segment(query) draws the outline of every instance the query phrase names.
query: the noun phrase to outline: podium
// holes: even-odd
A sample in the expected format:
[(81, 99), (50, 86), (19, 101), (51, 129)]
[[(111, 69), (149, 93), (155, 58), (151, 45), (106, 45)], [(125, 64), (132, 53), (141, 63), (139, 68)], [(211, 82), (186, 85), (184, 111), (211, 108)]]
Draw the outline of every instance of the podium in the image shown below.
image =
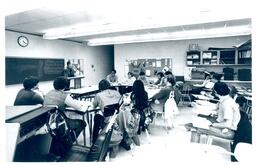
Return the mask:
[(84, 79), (84, 76), (82, 75), (78, 76), (72, 77), (67, 77), (68, 80), (72, 81), (73, 79), (74, 83), (74, 87), (72, 88), (76, 89), (81, 88), (81, 81), (83, 77)]

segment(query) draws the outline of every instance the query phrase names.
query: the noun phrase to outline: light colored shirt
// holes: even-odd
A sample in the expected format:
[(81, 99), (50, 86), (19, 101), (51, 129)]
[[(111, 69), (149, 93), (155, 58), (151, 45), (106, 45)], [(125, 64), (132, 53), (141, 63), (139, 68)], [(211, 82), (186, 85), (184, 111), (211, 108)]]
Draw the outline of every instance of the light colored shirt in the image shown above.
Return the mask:
[(112, 74), (109, 74), (106, 79), (111, 83), (116, 82), (118, 82), (118, 76), (116, 75), (113, 76)]
[(219, 110), (218, 111), (218, 116), (217, 121), (220, 122), (224, 122), (224, 120), (227, 120), (231, 122), (229, 129), (236, 130), (237, 128), (237, 126), (240, 120), (240, 115), (239, 106), (228, 94), (227, 96), (221, 97), (218, 106)]

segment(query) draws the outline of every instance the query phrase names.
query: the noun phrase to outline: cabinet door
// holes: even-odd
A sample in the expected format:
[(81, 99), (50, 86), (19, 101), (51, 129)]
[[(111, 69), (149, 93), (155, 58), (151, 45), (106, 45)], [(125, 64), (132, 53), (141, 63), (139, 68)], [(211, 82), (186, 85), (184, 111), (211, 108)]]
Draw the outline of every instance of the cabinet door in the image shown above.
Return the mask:
[(221, 52), (220, 50), (220, 55), (219, 64), (235, 64), (236, 59), (235, 50), (222, 50)]

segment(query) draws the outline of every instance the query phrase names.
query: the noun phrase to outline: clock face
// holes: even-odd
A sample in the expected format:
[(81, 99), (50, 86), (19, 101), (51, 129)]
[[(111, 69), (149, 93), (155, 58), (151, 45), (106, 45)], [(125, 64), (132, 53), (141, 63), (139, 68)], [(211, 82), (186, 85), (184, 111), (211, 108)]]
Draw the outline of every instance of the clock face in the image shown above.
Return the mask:
[(26, 47), (29, 43), (29, 41), (27, 37), (23, 36), (19, 36), (17, 40), (18, 44), (23, 47)]

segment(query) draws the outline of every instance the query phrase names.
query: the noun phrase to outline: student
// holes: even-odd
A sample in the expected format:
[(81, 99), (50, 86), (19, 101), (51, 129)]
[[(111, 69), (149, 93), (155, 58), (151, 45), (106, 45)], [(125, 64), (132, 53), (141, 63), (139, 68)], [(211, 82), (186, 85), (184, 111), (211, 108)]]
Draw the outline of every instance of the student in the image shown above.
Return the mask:
[[(93, 108), (100, 107), (101, 110), (94, 116), (94, 122), (93, 131), (92, 142), (94, 143), (96, 140), (98, 136), (99, 130), (103, 127), (105, 119), (107, 121), (112, 112), (104, 112), (104, 108), (105, 106), (118, 103), (121, 97), (120, 93), (116, 90), (112, 89), (110, 83), (105, 79), (104, 79), (99, 82), (99, 88), (100, 92), (96, 94), (94, 99), (93, 102)], [(110, 157), (112, 158), (116, 157), (117, 152), (119, 143), (118, 145), (115, 146), (111, 148)]]
[(180, 91), (175, 87), (175, 81), (173, 77), (169, 78), (167, 78), (167, 86), (163, 88), (151, 98), (151, 106), (154, 111), (158, 111), (163, 112), (164, 110), (164, 105), (168, 98), (171, 91), (174, 91), (174, 99), (177, 105), (178, 105), (181, 95)]
[(162, 72), (158, 72), (157, 75), (158, 79), (157, 80), (154, 84), (155, 85), (161, 86), (165, 86), (166, 85), (164, 73)]
[(141, 80), (137, 80), (133, 83), (132, 92), (130, 98), (131, 99), (132, 109), (134, 109), (140, 114), (140, 118), (139, 125), (138, 134), (142, 133), (141, 132), (141, 131), (145, 131), (145, 123), (146, 117), (144, 111), (144, 109), (148, 107), (148, 94), (145, 90), (143, 82)]
[(15, 99), (14, 104), (15, 105), (30, 105), (43, 104), (43, 96), (42, 96), (35, 91), (40, 89), (38, 89), (39, 85), (38, 86), (39, 81), (38, 78), (33, 76), (28, 76), (30, 77), (26, 77), (23, 82), (23, 86), (24, 88), (19, 91)]
[[(217, 108), (218, 107), (217, 117), (208, 117), (207, 119), (211, 121), (212, 123), (210, 127), (209, 125), (209, 130), (197, 128), (198, 133), (213, 135), (219, 137), (231, 139), (233, 139), (239, 122), (241, 117), (240, 114), (239, 106), (235, 101), (234, 99), (230, 97), (229, 93), (230, 93), (229, 87), (223, 82), (217, 82), (214, 86), (214, 90), (216, 91), (216, 95), (220, 98)], [(193, 127), (192, 123), (189, 123), (184, 126), (189, 130)]]
[(127, 73), (128, 77), (125, 81), (125, 83), (129, 85), (133, 85), (133, 84), (136, 79), (133, 74), (132, 72), (129, 72)]
[(141, 71), (139, 74), (138, 78), (137, 79), (137, 80), (141, 80), (144, 84), (144, 85), (148, 85), (148, 80), (147, 79), (144, 71)]
[(164, 83), (167, 83), (167, 79), (170, 78), (172, 78), (174, 82), (175, 86), (176, 84), (176, 78), (174, 74), (170, 71), (166, 71), (165, 74), (165, 79)]
[(116, 71), (114, 68), (109, 75), (108, 74), (106, 79), (111, 83), (117, 83), (118, 81), (118, 76), (116, 75)]
[[(83, 102), (76, 100), (73, 99), (68, 93), (64, 92), (64, 90), (68, 84), (68, 80), (64, 77), (60, 76), (55, 79), (53, 83), (54, 89), (48, 92), (45, 97), (44, 104), (45, 105), (57, 105), (59, 109), (59, 110), (64, 112), (66, 107), (67, 106), (71, 107), (77, 110), (81, 110), (88, 107), (83, 106)], [(60, 139), (53, 139), (51, 147), (51, 152), (54, 154), (62, 156), (65, 152), (64, 150), (63, 152), (63, 147), (68, 150), (70, 146), (70, 143), (63, 141)], [(79, 119), (73, 119), (67, 118), (67, 123), (70, 129), (75, 131), (76, 137), (78, 137), (82, 130), (86, 127), (86, 123), (83, 120)], [(76, 141), (75, 137), (72, 137), (72, 142)]]

